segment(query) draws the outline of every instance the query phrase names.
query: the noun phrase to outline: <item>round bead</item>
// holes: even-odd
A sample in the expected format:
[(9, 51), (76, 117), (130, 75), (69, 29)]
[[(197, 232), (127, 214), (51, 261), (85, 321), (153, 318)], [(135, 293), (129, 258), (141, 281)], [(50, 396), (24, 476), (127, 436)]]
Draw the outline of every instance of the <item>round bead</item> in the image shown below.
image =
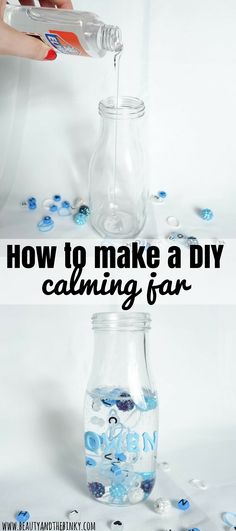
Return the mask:
[(39, 222), (37, 225), (39, 230), (42, 232), (46, 232), (52, 230), (54, 226), (54, 222), (50, 216), (44, 216)]
[(158, 193), (158, 197), (162, 199), (166, 199), (167, 195), (168, 194), (164, 191), (159, 191)]
[(138, 503), (142, 501), (144, 497), (144, 491), (141, 489), (143, 488), (134, 488), (136, 489), (131, 489), (128, 494), (128, 498), (129, 502), (133, 504)]
[(206, 490), (208, 487), (207, 483), (206, 482), (206, 481), (198, 479), (193, 479), (188, 482), (193, 486), (202, 490)]
[(168, 225), (170, 225), (170, 226), (178, 228), (180, 226), (180, 222), (179, 221), (176, 217), (172, 216), (169, 216), (166, 221), (167, 221)]
[(205, 208), (200, 211), (200, 216), (203, 220), (207, 220), (208, 221), (212, 220), (214, 216), (213, 211), (211, 209)]
[(186, 499), (182, 499), (178, 501), (178, 508), (183, 511), (185, 511), (189, 509), (190, 508), (190, 504), (188, 500)]
[(61, 200), (61, 196), (59, 194), (55, 194), (53, 197), (53, 200), (56, 202), (60, 202)]
[(124, 525), (121, 521), (117, 520), (111, 523), (111, 530), (114, 531), (114, 530), (117, 531), (117, 530), (122, 531), (124, 529)]
[(171, 501), (166, 498), (159, 498), (154, 501), (154, 509), (156, 513), (162, 515), (169, 512), (169, 511), (171, 507)]
[(80, 213), (75, 214), (73, 220), (74, 218), (75, 223), (79, 225), (83, 225), (86, 224), (87, 220), (87, 215), (84, 214), (79, 212)]
[(86, 466), (90, 467), (94, 467), (96, 466), (96, 462), (93, 458), (87, 457), (86, 458)]
[(66, 208), (69, 209), (70, 208), (70, 204), (69, 201), (62, 201), (61, 206), (62, 208)]
[(57, 212), (58, 210), (58, 209), (57, 205), (52, 204), (49, 208), (50, 212)]
[(70, 203), (67, 201), (62, 201), (61, 206), (58, 210), (58, 214), (63, 217), (70, 216), (71, 214), (71, 210)]
[(177, 240), (178, 236), (179, 235), (175, 232), (171, 232), (168, 237), (169, 240)]
[(30, 517), (30, 515), (28, 511), (19, 511), (16, 516), (16, 521), (20, 523), (23, 523), (28, 521)]
[(155, 480), (155, 478), (151, 478), (153, 479), (146, 479), (141, 483), (141, 487), (146, 494), (150, 494), (154, 486)]
[(187, 247), (190, 247), (192, 245), (198, 245), (198, 241), (196, 237), (192, 236), (188, 237), (187, 236), (186, 243), (185, 241)]
[(103, 484), (98, 482), (91, 482), (93, 483), (89, 483), (88, 485), (90, 493), (96, 498), (101, 498), (105, 493), (105, 488)]
[(120, 500), (122, 501), (124, 497), (127, 493), (127, 489), (126, 488), (122, 483), (117, 483), (119, 484), (114, 484), (110, 487), (109, 491), (111, 498), (116, 500)]
[(222, 517), (225, 524), (232, 528), (236, 527), (236, 513), (230, 512), (224, 512)]
[(79, 513), (78, 510), (72, 510), (74, 511), (70, 511), (68, 514), (68, 519), (70, 520), (74, 520), (78, 518), (79, 517)]
[[(131, 411), (134, 407), (135, 404), (134, 403), (129, 394), (125, 392), (122, 392), (120, 396), (121, 400), (117, 400), (116, 403), (117, 408), (122, 411), (126, 412), (127, 411)], [(127, 396), (127, 400), (125, 399)], [(123, 398), (124, 396), (124, 400)]]
[(89, 216), (90, 212), (90, 210), (89, 206), (83, 204), (83, 206), (82, 204), (79, 208), (79, 213), (85, 215), (85, 216)]
[(32, 197), (31, 197), (27, 200), (28, 204), (28, 208), (31, 210), (33, 210), (37, 208), (37, 203), (36, 198)]

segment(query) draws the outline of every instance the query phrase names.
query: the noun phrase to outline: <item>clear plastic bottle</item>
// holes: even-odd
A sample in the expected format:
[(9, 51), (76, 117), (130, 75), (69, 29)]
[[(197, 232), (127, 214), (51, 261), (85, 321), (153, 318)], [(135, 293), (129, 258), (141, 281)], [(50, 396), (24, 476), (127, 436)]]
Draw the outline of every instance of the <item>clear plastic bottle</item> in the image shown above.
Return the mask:
[(90, 194), (91, 222), (93, 227), (102, 237), (115, 238), (131, 238), (139, 234), (144, 225), (146, 218), (147, 195), (146, 178), (144, 163), (144, 154), (140, 137), (140, 121), (145, 112), (144, 102), (137, 98), (120, 96), (116, 101), (114, 97), (99, 102), (99, 112), (102, 119), (100, 138), (90, 163)]
[(103, 313), (95, 314), (92, 319), (95, 332), (95, 344), (93, 364), (87, 389), (85, 404), (85, 444), (88, 487), (91, 494), (94, 498), (101, 502), (113, 505), (129, 505), (144, 501), (150, 494), (154, 486), (156, 474), (156, 461), (158, 417), (157, 412), (158, 408), (157, 395), (150, 381), (147, 356), (147, 332), (150, 326), (150, 316), (146, 313), (128, 313)]
[(5, 7), (4, 17), (4, 21), (11, 26), (19, 31), (38, 36), (48, 45), (58, 52), (90, 57), (103, 57), (107, 51), (116, 52), (122, 48), (122, 39), (120, 27), (104, 24), (94, 13), (70, 10), (47, 8), (11, 6), (9, 5)]

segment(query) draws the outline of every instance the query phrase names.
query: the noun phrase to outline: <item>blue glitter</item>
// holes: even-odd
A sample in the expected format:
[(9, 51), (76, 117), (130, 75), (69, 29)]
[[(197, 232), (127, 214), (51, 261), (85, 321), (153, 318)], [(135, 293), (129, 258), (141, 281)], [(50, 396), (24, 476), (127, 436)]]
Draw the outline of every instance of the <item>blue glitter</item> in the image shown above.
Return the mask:
[(150, 494), (154, 486), (155, 480), (154, 478), (150, 479), (144, 479), (146, 480), (142, 481), (141, 486), (142, 490), (147, 494)]
[(119, 484), (112, 485), (109, 490), (110, 496), (111, 494), (112, 499), (123, 501), (124, 496), (127, 494), (127, 488), (121, 483), (117, 483)]
[(87, 217), (88, 217), (90, 213), (90, 209), (89, 206), (85, 205), (81, 205), (79, 209), (79, 213), (85, 215)]
[(79, 225), (83, 225), (86, 224), (87, 220), (87, 216), (85, 214), (78, 212), (80, 213), (75, 214), (73, 220), (74, 218), (75, 223)]
[(209, 221), (213, 219), (214, 215), (212, 210), (207, 208), (200, 210), (200, 217), (204, 220)]
[(98, 482), (91, 482), (93, 483), (89, 483), (88, 486), (89, 490), (94, 497), (97, 498), (101, 498), (105, 493), (105, 488), (103, 484)]

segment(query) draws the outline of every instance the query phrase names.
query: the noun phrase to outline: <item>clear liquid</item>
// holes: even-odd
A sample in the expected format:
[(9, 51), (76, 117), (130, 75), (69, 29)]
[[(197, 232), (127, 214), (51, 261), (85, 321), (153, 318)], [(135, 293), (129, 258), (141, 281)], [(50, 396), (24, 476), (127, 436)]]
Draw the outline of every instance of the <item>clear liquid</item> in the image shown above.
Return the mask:
[(95, 389), (86, 395), (85, 408), (85, 430), (86, 463), (88, 486), (91, 495), (99, 501), (105, 503), (117, 505), (127, 505), (137, 503), (146, 499), (152, 491), (155, 482), (156, 458), (157, 400), (156, 395), (147, 389), (142, 391), (138, 401), (134, 401), (127, 389), (114, 389), (108, 387)]

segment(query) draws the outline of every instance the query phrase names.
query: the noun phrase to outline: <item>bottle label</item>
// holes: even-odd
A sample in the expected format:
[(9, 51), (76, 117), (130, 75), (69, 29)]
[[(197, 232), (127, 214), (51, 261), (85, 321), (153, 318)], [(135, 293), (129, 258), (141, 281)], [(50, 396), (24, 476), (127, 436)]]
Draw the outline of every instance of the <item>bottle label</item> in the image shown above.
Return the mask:
[(51, 46), (57, 51), (66, 54), (70, 54), (84, 56), (89, 56), (89, 54), (85, 51), (80, 42), (76, 34), (72, 32), (61, 31), (55, 30), (49, 30), (45, 35), (46, 38)]

